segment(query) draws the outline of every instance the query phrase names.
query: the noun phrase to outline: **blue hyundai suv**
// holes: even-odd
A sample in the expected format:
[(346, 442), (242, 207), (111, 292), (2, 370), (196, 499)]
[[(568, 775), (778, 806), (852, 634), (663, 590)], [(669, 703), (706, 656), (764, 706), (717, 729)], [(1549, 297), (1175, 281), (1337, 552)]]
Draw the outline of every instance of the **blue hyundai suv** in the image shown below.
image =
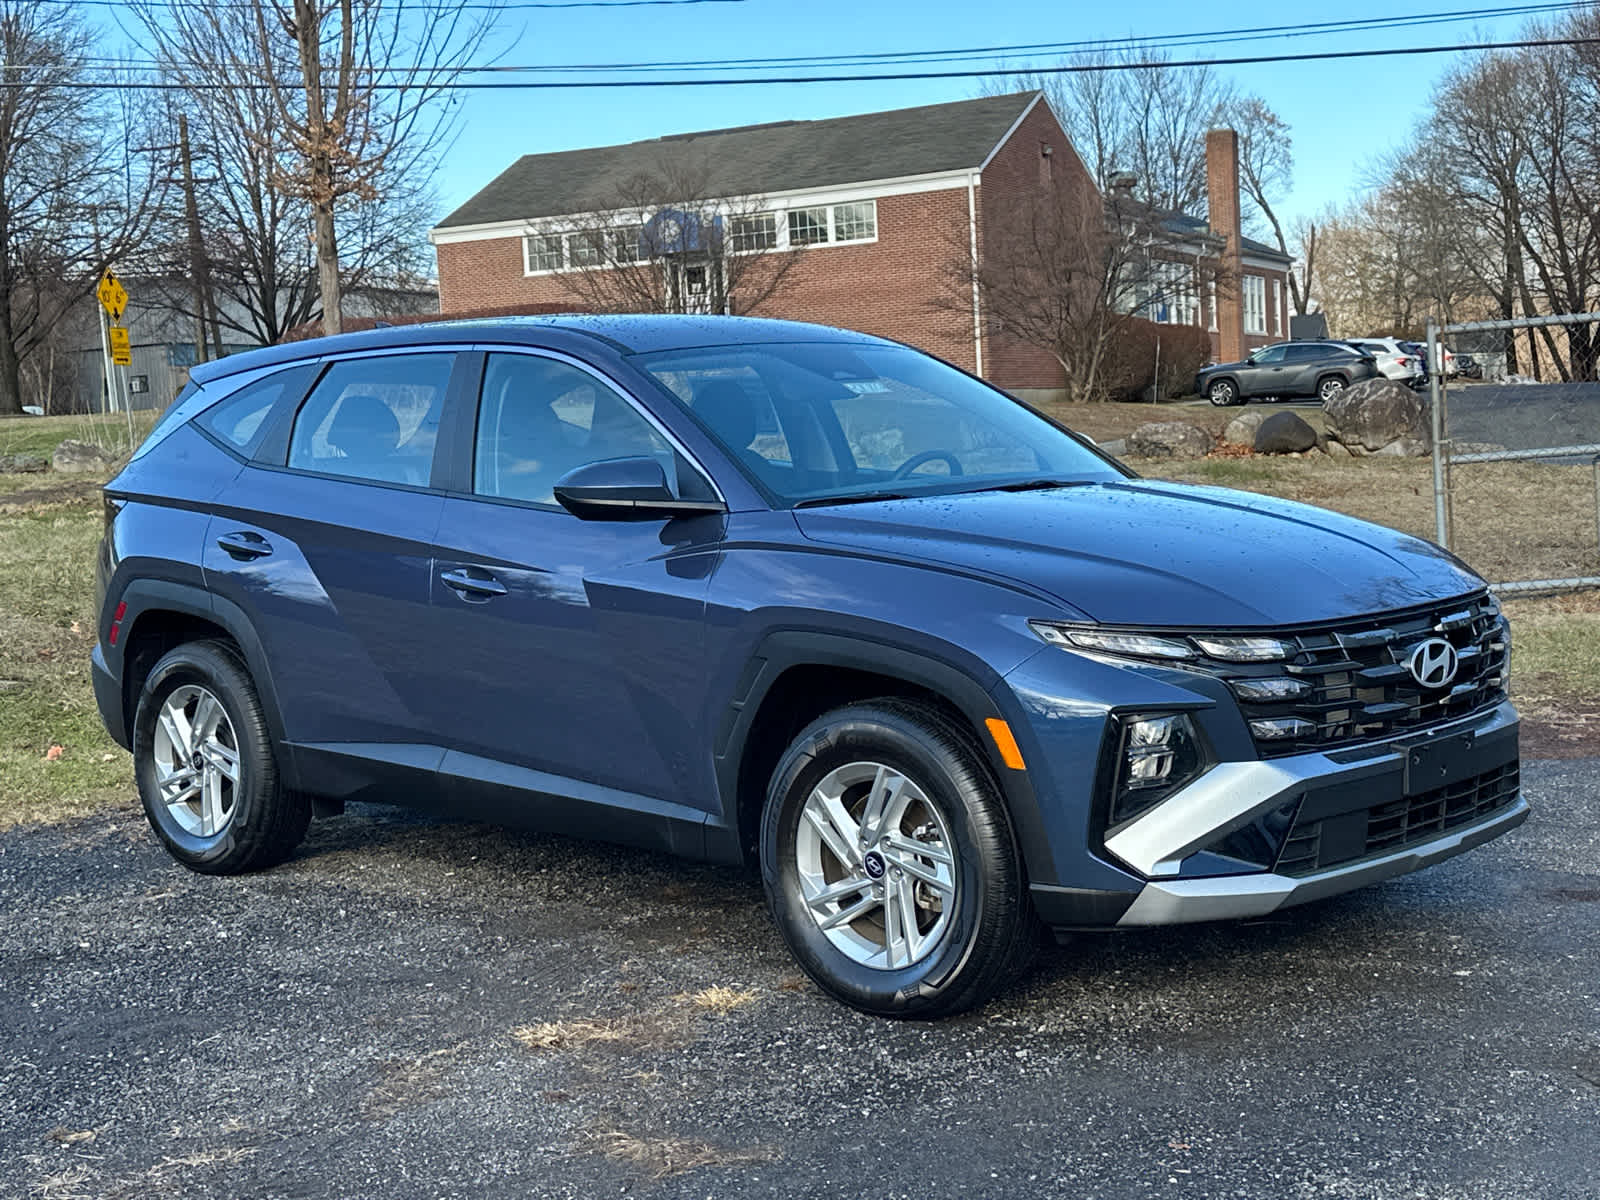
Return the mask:
[(842, 1001), (875, 1013), (933, 1016), (976, 1005), (1021, 965), (1044, 927), (1059, 931), (1257, 916), (1427, 865), (1494, 838), (1524, 820), (1506, 622), (1481, 579), (1436, 545), (1314, 508), (1238, 492), (1141, 480), (1088, 442), (975, 378), (899, 343), (818, 326), (734, 318), (638, 316), (443, 323), (283, 345), (204, 365), (106, 493), (94, 686), (106, 726), (131, 752), (148, 821), (180, 863), (213, 874), (264, 868), (291, 854), (313, 818), (371, 799), (759, 867), (776, 926), (809, 976)]

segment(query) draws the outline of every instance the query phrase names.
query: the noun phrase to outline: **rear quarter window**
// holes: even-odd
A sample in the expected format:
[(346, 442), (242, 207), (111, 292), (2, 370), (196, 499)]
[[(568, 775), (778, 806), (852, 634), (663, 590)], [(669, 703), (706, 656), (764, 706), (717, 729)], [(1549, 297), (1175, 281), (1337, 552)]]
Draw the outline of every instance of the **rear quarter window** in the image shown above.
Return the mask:
[(247, 458), (255, 451), (267, 429), (267, 417), (281, 400), (304, 387), (309, 370), (302, 365), (278, 372), (247, 385), (200, 414), (194, 423), (228, 447)]

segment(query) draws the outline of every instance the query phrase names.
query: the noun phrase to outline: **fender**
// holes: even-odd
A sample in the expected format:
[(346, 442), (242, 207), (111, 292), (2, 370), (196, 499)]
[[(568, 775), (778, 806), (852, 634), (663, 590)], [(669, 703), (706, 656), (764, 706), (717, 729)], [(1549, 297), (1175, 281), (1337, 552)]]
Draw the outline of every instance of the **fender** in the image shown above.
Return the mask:
[[(298, 772), (285, 736), (279, 701), (263, 647), (245, 613), (230, 601), (217, 597), (196, 584), (143, 578), (132, 580), (117, 598), (128, 605), (122, 625), (129, 633), (118, 646), (109, 646), (102, 636), (101, 646), (109, 673), (117, 680), (121, 699), (121, 711), (114, 713), (119, 727), (111, 730), (119, 744), (124, 744), (131, 726), (131, 709), (138, 699), (127, 692), (125, 649), (136, 634), (141, 619), (150, 614), (166, 612), (196, 618), (218, 626), (235, 641), (244, 657), (273, 741), (280, 753), (281, 770), (290, 786), (299, 786)], [(107, 594), (117, 594), (113, 588)]]
[(983, 734), (986, 719), (1005, 718), (990, 691), (1004, 686), (1001, 678), (981, 660), (972, 660), (970, 667), (958, 666), (919, 650), (850, 635), (786, 629), (767, 634), (752, 655), (719, 724), (714, 745), (714, 768), (724, 819), (706, 824), (707, 856), (739, 862), (743, 857), (739, 826), (739, 775), (746, 745), (755, 718), (772, 687), (785, 671), (795, 666), (831, 666), (880, 674), (922, 687), (948, 700), (966, 717), (1010, 813), (1014, 834), (1030, 878), (1051, 878), (1037, 799), (1026, 771), (1007, 767), (992, 739)]

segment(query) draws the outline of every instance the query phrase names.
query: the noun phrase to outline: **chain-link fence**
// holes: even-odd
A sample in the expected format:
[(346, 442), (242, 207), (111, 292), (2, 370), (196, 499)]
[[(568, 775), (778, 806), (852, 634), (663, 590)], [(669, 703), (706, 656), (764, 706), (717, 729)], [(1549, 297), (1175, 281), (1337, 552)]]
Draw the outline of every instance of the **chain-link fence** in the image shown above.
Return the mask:
[(1441, 545), (1460, 554), (1493, 581), (1497, 593), (1548, 592), (1600, 587), (1600, 314), (1577, 314), (1429, 328), (1428, 346), (1434, 442), (1433, 466), (1436, 536)]

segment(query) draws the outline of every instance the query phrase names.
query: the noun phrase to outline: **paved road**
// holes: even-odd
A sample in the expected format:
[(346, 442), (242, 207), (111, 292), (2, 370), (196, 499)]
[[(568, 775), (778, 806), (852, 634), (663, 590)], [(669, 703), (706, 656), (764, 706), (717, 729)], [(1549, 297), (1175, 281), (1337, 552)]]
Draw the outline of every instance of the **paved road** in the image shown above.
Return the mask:
[[(970, 1197), (1571, 1200), (1600, 1192), (1600, 760), (1529, 766), (1534, 819), (1507, 839), (1431, 871), (1260, 922), (1089, 938), (1049, 955), (1025, 985), (981, 1013), (936, 1025), (879, 1021), (841, 1010), (794, 976), (747, 877), (626, 851), (440, 824), (370, 809), (318, 826), (300, 858), (276, 872), (237, 880), (199, 878), (167, 862), (132, 814), (5, 836), (0, 845), (0, 1191), (8, 1196), (413, 1197)], [(689, 998), (712, 984), (736, 990), (732, 1010)], [(512, 1030), (552, 1022), (533, 1037), (553, 1047), (521, 1045)], [(580, 1046), (561, 1041), (585, 1032), (614, 1039)]]
[(1450, 384), (1446, 404), (1451, 436), (1455, 441), (1499, 446), (1511, 450), (1600, 443), (1600, 383), (1515, 385)]

